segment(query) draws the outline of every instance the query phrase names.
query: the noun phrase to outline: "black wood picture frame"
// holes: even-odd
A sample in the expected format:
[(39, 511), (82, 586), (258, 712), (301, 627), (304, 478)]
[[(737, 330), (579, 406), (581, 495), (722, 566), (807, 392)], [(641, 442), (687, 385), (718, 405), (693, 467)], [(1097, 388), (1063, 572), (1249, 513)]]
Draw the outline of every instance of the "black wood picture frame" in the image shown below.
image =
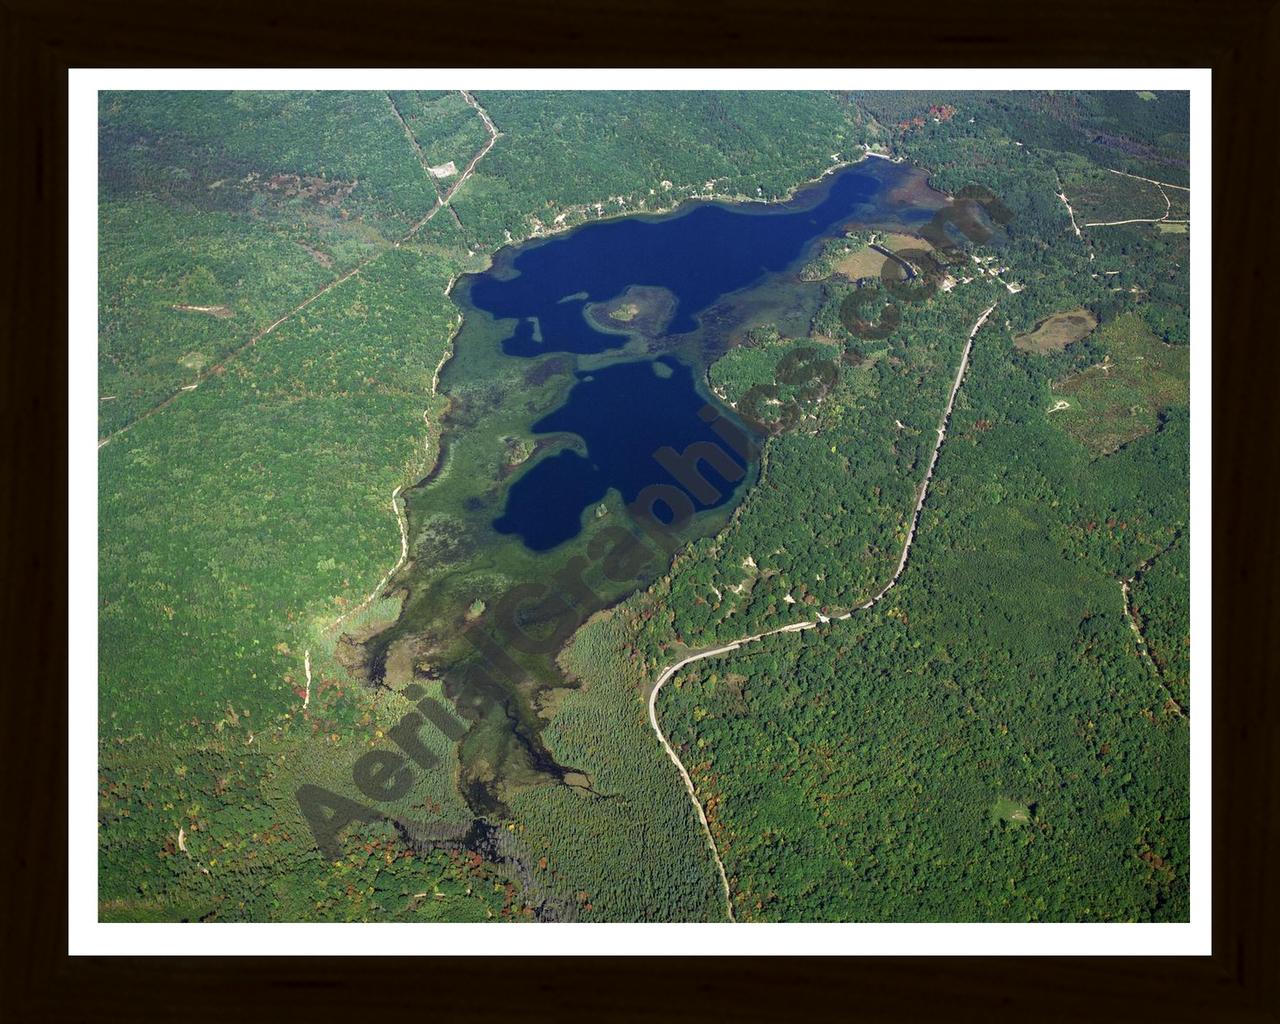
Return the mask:
[[(1280, 956), (1275, 855), (1278, 836), (1276, 602), (1276, 349), (1269, 262), (1273, 252), (1280, 9), (1276, 2), (1143, 2), (1120, 8), (1104, 0), (1058, 5), (823, 5), (622, 3), (608, 9), (578, 0), (442, 8), (396, 0), (275, 6), (236, 0), (205, 5), (0, 0), (0, 90), (7, 152), (0, 165), (5, 218), (0, 387), (8, 484), (3, 497), (6, 667), (0, 697), (7, 788), (3, 837), (3, 981), (0, 1016), (21, 1021), (263, 1018), (278, 1013), (307, 1018), (414, 1014), (430, 1019), (491, 1020), (542, 1014), (563, 1019), (793, 1019), (803, 1014), (866, 1020), (1098, 1019), (1268, 1021), (1280, 1019)], [(1213, 67), (1214, 302), (1213, 951), (1211, 957), (1017, 958), (492, 959), (482, 955), (427, 959), (72, 958), (67, 955), (67, 643), (67, 579), (67, 502), (97, 500), (67, 483), (67, 69), (77, 67), (249, 67), (539, 66), (732, 67)], [(1144, 929), (1135, 924), (1132, 941), (1140, 954)], [(553, 925), (544, 935), (551, 953), (557, 941)]]

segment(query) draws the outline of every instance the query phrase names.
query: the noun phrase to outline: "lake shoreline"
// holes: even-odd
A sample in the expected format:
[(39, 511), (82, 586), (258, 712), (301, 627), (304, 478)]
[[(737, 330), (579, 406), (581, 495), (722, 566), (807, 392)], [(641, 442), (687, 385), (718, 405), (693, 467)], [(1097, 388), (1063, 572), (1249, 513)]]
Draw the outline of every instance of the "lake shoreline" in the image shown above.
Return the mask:
[[(713, 195), (683, 197), (668, 210), (626, 210), (598, 219), (612, 226), (563, 249), (578, 224), (507, 243), (486, 260), (488, 269), (455, 274), (445, 292), (460, 312), (451, 343), (433, 378), (437, 436), (425, 473), (406, 489), (409, 554), (388, 584), (406, 593), (397, 622), (364, 642), (372, 685), (383, 685), (377, 669), (393, 644), (412, 637), (426, 673), (453, 675), (476, 661), (465, 644), (443, 655), (440, 644), (501, 630), (502, 620), (462, 621), (461, 610), (479, 600), (493, 608), (513, 586), (536, 586), (559, 572), (600, 534), (599, 518), (663, 476), (651, 453), (714, 441), (696, 408), (717, 400), (704, 371), (733, 341), (737, 327), (759, 316), (791, 316), (790, 282), (812, 246), (862, 224), (907, 227), (936, 203), (919, 203), (923, 174), (889, 161), (866, 172), (839, 176), (869, 161), (867, 153), (794, 184), (781, 200)], [(555, 669), (562, 643), (546, 665), (521, 665), (520, 679), (501, 685), (504, 715), (479, 710), (464, 673), (445, 692), (475, 728), (464, 760), (465, 799), (477, 812), (504, 804), (502, 794), (551, 780), (559, 766), (537, 738), (546, 724), (537, 709), (567, 682)], [(536, 436), (538, 423), (584, 437), (585, 456), (571, 448), (549, 457), (500, 466), (490, 451), (495, 438)], [(749, 464), (738, 477), (711, 483), (720, 498), (699, 512), (692, 540), (723, 532), (760, 474)], [(613, 606), (671, 572), (678, 553), (673, 551), (627, 586), (611, 581), (584, 608), (585, 616)], [(570, 360), (576, 381), (547, 384), (512, 371), (524, 360), (536, 368), (549, 356)], [(639, 395), (653, 429), (637, 435), (618, 413), (636, 406)], [(631, 297), (630, 320), (602, 322)], [(627, 364), (652, 363), (654, 379)], [(757, 215), (763, 207), (776, 207), (776, 216)], [(605, 333), (630, 344), (604, 342)], [(555, 250), (543, 246), (558, 235)]]

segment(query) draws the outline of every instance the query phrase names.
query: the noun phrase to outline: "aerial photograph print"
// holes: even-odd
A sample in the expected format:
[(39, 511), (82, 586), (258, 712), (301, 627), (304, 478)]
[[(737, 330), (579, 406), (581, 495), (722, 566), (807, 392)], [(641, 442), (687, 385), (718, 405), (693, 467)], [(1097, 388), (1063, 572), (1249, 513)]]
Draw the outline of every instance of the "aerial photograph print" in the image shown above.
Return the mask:
[(96, 752), (96, 922), (645, 923), (1190, 923), (1192, 744), (1191, 630), (1192, 93), (1160, 90), (487, 89), (459, 73), (453, 91), (104, 89), (96, 93), (97, 313), (97, 523)]

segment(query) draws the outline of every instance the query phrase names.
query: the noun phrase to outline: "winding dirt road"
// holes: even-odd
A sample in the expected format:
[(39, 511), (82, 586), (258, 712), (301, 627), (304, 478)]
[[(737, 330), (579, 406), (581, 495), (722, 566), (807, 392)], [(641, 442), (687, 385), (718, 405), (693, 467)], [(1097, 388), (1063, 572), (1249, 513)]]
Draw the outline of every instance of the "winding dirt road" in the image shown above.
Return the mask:
[(1077, 224), (1074, 217), (1074, 211), (1064, 190), (1060, 177), (1055, 169), (1055, 178), (1057, 182), (1058, 188), (1057, 196), (1067, 208), (1070, 218), (1072, 228), (1077, 238), (1082, 237), (1080, 228)]
[(1166, 203), (1166, 214), (1159, 218), (1138, 218), (1107, 222), (1088, 222), (1078, 226), (1074, 216), (1074, 211), (1064, 191), (1060, 177), (1055, 173), (1059, 189), (1055, 194), (1066, 207), (1070, 215), (1072, 228), (1077, 237), (1082, 237), (1081, 227), (1115, 226), (1136, 223), (1189, 223), (1189, 220), (1169, 220), (1172, 206), (1165, 189), (1172, 188), (1190, 192), (1189, 187), (1175, 185), (1113, 169), (1107, 168), (1114, 174), (1154, 184), (1158, 187)]
[(1108, 169), (1114, 174), (1154, 184), (1158, 187), (1162, 197), (1166, 203), (1166, 213), (1160, 218), (1138, 218), (1107, 222), (1097, 222), (1085, 223), (1085, 227), (1114, 226), (1136, 223), (1185, 223), (1189, 224), (1189, 220), (1170, 220), (1169, 215), (1172, 209), (1172, 205), (1165, 188), (1174, 188), (1190, 192), (1188, 187), (1172, 185), (1152, 179), (1127, 173), (1113, 169)]
[(1108, 168), (1112, 173), (1123, 176), (1155, 184), (1163, 188), (1172, 188), (1184, 191), (1190, 192), (1189, 186), (1182, 186), (1156, 180), (1132, 174), (1114, 169)]
[(650, 724), (663, 748), (679, 773), (696, 811), (719, 874), (729, 920), (736, 922), (727, 876), (707, 819), (691, 778), (660, 726), (656, 705), (660, 690), (680, 669), (692, 663), (727, 653), (775, 634), (800, 632), (834, 621), (850, 619), (855, 612), (872, 608), (894, 587), (905, 570), (931, 480), (944, 442), (955, 400), (965, 375), (976, 335), (995, 308), (994, 304), (984, 311), (973, 326), (967, 339), (948, 399), (937, 429), (937, 438), (926, 473), (919, 487), (910, 525), (895, 572), (882, 589), (853, 611), (830, 617), (820, 615), (816, 621), (803, 621), (741, 638), (724, 645), (694, 653), (663, 669), (656, 679), (648, 701), (648, 713)]

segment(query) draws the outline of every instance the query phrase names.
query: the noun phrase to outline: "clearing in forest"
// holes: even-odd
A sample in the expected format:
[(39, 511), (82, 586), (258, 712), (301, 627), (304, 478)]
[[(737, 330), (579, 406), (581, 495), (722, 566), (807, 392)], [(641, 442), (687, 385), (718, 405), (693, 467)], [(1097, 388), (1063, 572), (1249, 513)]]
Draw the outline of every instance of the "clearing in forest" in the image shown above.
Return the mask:
[(908, 234), (891, 232), (882, 235), (876, 243), (893, 252), (898, 253), (906, 251), (932, 251), (934, 246), (924, 238)]
[(872, 249), (867, 245), (843, 257), (834, 264), (833, 269), (835, 273), (842, 274), (853, 281), (880, 276), (889, 260), (884, 254)]
[(989, 816), (992, 821), (998, 821), (1016, 825), (1028, 824), (1032, 817), (1031, 811), (1028, 806), (1010, 798), (1001, 796), (989, 807)]
[(1104, 361), (1054, 384), (1052, 398), (1070, 402), (1054, 416), (1053, 422), (1097, 455), (1110, 454), (1125, 444), (1158, 428), (1161, 412), (1170, 407), (1186, 406), (1189, 398), (1189, 347), (1160, 342), (1137, 314), (1128, 313), (1105, 325), (1098, 334), (1108, 353)]
[(873, 245), (893, 253), (915, 253), (932, 251), (933, 247), (926, 239), (907, 234), (890, 232), (872, 236), (873, 241), (845, 255), (832, 265), (832, 271), (843, 275), (854, 281), (883, 275), (888, 264), (889, 277), (897, 279), (902, 276), (899, 266), (882, 252), (877, 250)]
[(1042, 354), (1062, 350), (1069, 345), (1086, 337), (1097, 327), (1098, 321), (1090, 312), (1082, 308), (1054, 314), (1038, 323), (1032, 331), (1014, 338), (1014, 347), (1020, 350)]

